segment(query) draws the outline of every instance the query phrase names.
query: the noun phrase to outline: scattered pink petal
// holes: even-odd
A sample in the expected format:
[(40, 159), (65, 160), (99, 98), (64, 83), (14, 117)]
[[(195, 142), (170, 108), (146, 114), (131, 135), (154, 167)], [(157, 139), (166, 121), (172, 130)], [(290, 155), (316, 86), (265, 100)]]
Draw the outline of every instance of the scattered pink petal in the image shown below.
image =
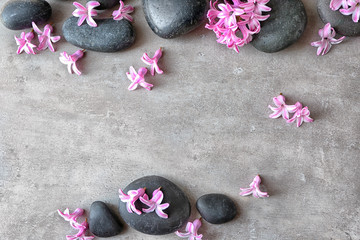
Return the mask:
[(131, 5), (125, 5), (123, 1), (120, 0), (120, 6), (118, 10), (115, 10), (112, 14), (114, 20), (122, 20), (124, 18), (131, 22), (133, 21), (133, 18), (128, 14), (131, 13), (135, 10), (134, 9)]
[(79, 50), (74, 53), (75, 54), (70, 55), (66, 52), (60, 53), (60, 57), (59, 58), (62, 63), (67, 65), (68, 71), (71, 75), (74, 71), (77, 75), (81, 75), (81, 73), (78, 69), (76, 63), (78, 60), (82, 58), (84, 54), (84, 50)]
[(142, 212), (136, 208), (135, 203), (137, 200), (145, 194), (145, 188), (140, 188), (137, 190), (130, 190), (126, 195), (120, 188), (119, 191), (119, 197), (122, 202), (126, 203), (126, 207), (128, 212), (131, 213), (135, 212), (136, 214), (141, 215)]
[(240, 193), (241, 196), (247, 196), (252, 194), (255, 198), (259, 198), (268, 197), (270, 196), (266, 193), (268, 192), (262, 192), (259, 187), (260, 183), (261, 183), (261, 179), (259, 175), (257, 175), (254, 179), (252, 183), (250, 184), (250, 188), (240, 188), (241, 192)]
[(330, 4), (330, 8), (334, 11), (338, 10), (341, 7), (345, 9), (349, 8), (348, 7), (348, 0), (331, 0)]
[(177, 231), (175, 233), (176, 235), (182, 238), (188, 238), (188, 240), (201, 240), (203, 236), (202, 234), (198, 234), (197, 230), (201, 227), (201, 223), (200, 219), (197, 219), (192, 222), (188, 222), (185, 229), (185, 232), (181, 232)]
[(312, 42), (311, 45), (315, 47), (318, 47), (317, 54), (318, 55), (324, 55), (330, 51), (331, 45), (341, 43), (345, 38), (345, 36), (341, 37), (342, 38), (336, 39), (334, 38), (336, 34), (334, 28), (332, 28), (330, 23), (327, 23), (323, 28), (319, 30), (319, 34), (321, 38), (321, 40), (320, 41)]
[(347, 3), (348, 1), (349, 8), (345, 9), (340, 9), (339, 11), (344, 15), (352, 15), (352, 18), (353, 22), (359, 22), (360, 14), (360, 0), (348, 0)]
[(143, 212), (148, 213), (155, 211), (158, 216), (162, 218), (168, 218), (168, 215), (162, 211), (164, 210), (170, 206), (169, 203), (160, 204), (162, 203), (163, 197), (164, 196), (162, 191), (161, 191), (159, 187), (158, 189), (154, 190), (152, 196), (153, 197), (149, 200), (148, 194), (147, 196), (145, 193), (143, 197), (140, 197), (140, 201), (149, 207), (148, 209), (142, 209)]
[(151, 75), (155, 76), (155, 71), (159, 74), (163, 74), (163, 71), (159, 68), (158, 63), (159, 60), (162, 56), (162, 48), (159, 48), (155, 53), (154, 57), (152, 58), (149, 57), (147, 53), (144, 53), (141, 59), (144, 63), (151, 66)]
[(42, 31), (39, 29), (37, 25), (33, 22), (32, 23), (33, 28), (38, 35), (39, 43), (39, 45), (37, 49), (41, 51), (42, 50), (46, 50), (44, 49), (48, 48), (53, 52), (55, 52), (55, 50), (52, 43), (54, 43), (60, 40), (61, 37), (59, 36), (51, 36), (51, 34), (53, 31), (53, 27), (49, 24), (45, 25), (44, 30)]
[(66, 208), (64, 212), (62, 212), (59, 210), (57, 210), (60, 216), (62, 216), (65, 220), (70, 222), (70, 224), (74, 229), (78, 230), (78, 233), (74, 235), (67, 235), (66, 238), (68, 240), (90, 240), (94, 238), (94, 236), (86, 236), (86, 231), (88, 228), (88, 223), (86, 219), (82, 224), (81, 222), (81, 224), (77, 222), (77, 218), (83, 215), (84, 211), (83, 209), (77, 208), (74, 212), (70, 214), (68, 208)]
[(19, 45), (17, 52), (18, 55), (24, 51), (26, 52), (24, 53), (31, 54), (36, 54), (33, 49), (34, 48), (37, 46), (31, 43), (34, 37), (34, 33), (32, 31), (30, 32), (25, 34), (25, 32), (22, 32), (20, 36), (20, 38), (18, 38), (15, 36), (14, 35), (17, 45)]
[(310, 112), (307, 107), (302, 108), (302, 104), (298, 102), (294, 105), (296, 105), (296, 111), (292, 118), (291, 118), (286, 122), (290, 123), (294, 122), (296, 119), (297, 123), (297, 127), (299, 127), (301, 126), (303, 122), (307, 122), (307, 123), (315, 121), (311, 118), (310, 117)]
[(146, 89), (150, 91), (153, 86), (152, 84), (145, 82), (145, 80), (144, 76), (146, 75), (147, 71), (147, 69), (143, 67), (138, 70), (138, 74), (135, 69), (131, 66), (130, 68), (130, 72), (127, 72), (126, 74), (129, 80), (133, 82), (132, 83), (129, 87), (128, 90), (133, 91), (131, 90), (135, 90), (138, 86), (139, 85)]
[(277, 118), (281, 116), (282, 115), (285, 120), (288, 120), (289, 118), (289, 113), (291, 113), (295, 112), (296, 108), (296, 106), (294, 105), (286, 105), (285, 102), (285, 97), (282, 95), (277, 96), (279, 97), (274, 97), (273, 100), (276, 107), (268, 106), (274, 113), (268, 116), (271, 118)]
[(78, 26), (81, 26), (84, 21), (86, 20), (88, 25), (89, 25), (92, 27), (97, 27), (97, 25), (93, 18), (91, 17), (97, 16), (97, 12), (94, 8), (100, 5), (100, 3), (96, 1), (89, 1), (88, 3), (87, 1), (86, 7), (77, 2), (73, 2), (73, 4), (77, 9), (73, 11), (72, 15), (76, 17), (79, 17), (78, 24)]

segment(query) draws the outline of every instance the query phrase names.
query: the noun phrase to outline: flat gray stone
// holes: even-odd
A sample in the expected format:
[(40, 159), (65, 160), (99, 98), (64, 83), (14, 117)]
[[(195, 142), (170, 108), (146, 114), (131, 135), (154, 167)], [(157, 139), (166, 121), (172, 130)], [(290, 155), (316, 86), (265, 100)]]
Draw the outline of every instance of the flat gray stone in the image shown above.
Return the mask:
[(317, 7), (318, 13), (322, 21), (326, 24), (326, 23), (330, 23), (332, 27), (336, 30), (337, 33), (346, 36), (360, 36), (360, 23), (356, 23), (352, 21), (352, 19), (351, 15), (347, 16), (340, 13), (340, 11), (332, 11), (330, 7), (329, 8), (330, 0), (319, 0), (318, 3)]
[(174, 38), (187, 33), (193, 30), (201, 25), (205, 20), (209, 4), (207, 0), (143, 0), (143, 7), (146, 19), (150, 27), (154, 33), (163, 38)]
[(135, 40), (135, 32), (133, 27), (131, 23), (125, 19), (118, 21), (113, 20), (112, 18), (106, 19), (96, 19), (97, 27), (91, 27), (85, 21), (81, 26), (77, 26), (78, 17), (71, 17), (64, 22), (63, 28), (63, 34), (65, 39), (72, 44), (79, 47), (84, 49), (102, 52), (114, 52), (122, 50), (131, 47)]
[(254, 47), (260, 51), (270, 53), (277, 52), (284, 49), (288, 47), (294, 43), (300, 38), (304, 31), (307, 23), (307, 17), (305, 9), (303, 3), (299, 0), (271, 0), (267, 5), (272, 8), (269, 18), (261, 23), (261, 30), (259, 34), (255, 35), (253, 40), (251, 43)]
[[(121, 216), (126, 223), (133, 228), (143, 233), (153, 235), (162, 235), (172, 233), (174, 232), (186, 224), (191, 212), (190, 204), (188, 198), (180, 188), (170, 181), (162, 177), (156, 176), (148, 176), (136, 180), (128, 185), (123, 191), (126, 193), (130, 190), (135, 190), (146, 187), (146, 194), (151, 198), (152, 196), (152, 192), (160, 187), (164, 194), (164, 198), (162, 203), (168, 203), (171, 205), (163, 211), (168, 215), (168, 219), (160, 218), (155, 212), (147, 213), (142, 213), (140, 216), (135, 213), (129, 213), (126, 208), (126, 203), (119, 201), (119, 211)], [(138, 200), (136, 203), (137, 209), (148, 208), (147, 206), (143, 204)]]
[[(113, 7), (119, 4), (119, 0), (95, 0), (98, 1), (100, 3), (100, 7), (99, 5), (96, 9), (102, 10), (103, 9), (108, 9)], [(94, 0), (87, 0), (87, 2), (92, 1)]]
[(32, 27), (32, 21), (40, 25), (46, 23), (50, 18), (52, 13), (52, 9), (49, 3), (43, 0), (13, 0), (6, 3), (2, 10), (1, 15), (1, 20), (4, 26), (12, 30), (20, 30), (30, 28)]

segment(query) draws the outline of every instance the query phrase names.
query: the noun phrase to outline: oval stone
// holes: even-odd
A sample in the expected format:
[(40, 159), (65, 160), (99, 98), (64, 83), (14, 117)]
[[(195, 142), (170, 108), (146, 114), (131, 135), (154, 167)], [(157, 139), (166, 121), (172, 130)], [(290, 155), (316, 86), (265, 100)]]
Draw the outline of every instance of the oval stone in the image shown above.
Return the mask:
[[(108, 9), (113, 7), (117, 5), (118, 3), (119, 5), (119, 0), (97, 0), (100, 4), (101, 5), (96, 8), (97, 9), (101, 10), (105, 9)], [(92, 1), (94, 0), (87, 0), (87, 2)]]
[(64, 22), (63, 28), (63, 34), (65, 39), (72, 44), (79, 47), (84, 49), (102, 52), (114, 52), (122, 50), (131, 47), (135, 40), (135, 32), (133, 27), (131, 23), (125, 19), (118, 21), (113, 20), (112, 18), (108, 19), (97, 19), (96, 22), (98, 26), (93, 28), (84, 22), (81, 26), (77, 26), (78, 17), (71, 17)]
[(89, 219), (89, 227), (91, 232), (95, 235), (99, 237), (109, 237), (117, 235), (122, 231), (123, 227), (117, 216), (111, 211), (105, 203), (100, 201), (95, 201), (97, 202), (93, 202), (90, 208)]
[[(163, 211), (168, 215), (168, 219), (161, 218), (154, 212), (138, 214), (134, 213), (129, 213), (126, 208), (126, 203), (119, 201), (119, 211), (121, 216), (126, 223), (133, 228), (143, 233), (153, 235), (162, 235), (172, 233), (174, 232), (186, 224), (191, 212), (190, 202), (184, 192), (180, 188), (170, 181), (160, 176), (147, 176), (136, 180), (129, 184), (123, 191), (126, 193), (130, 190), (135, 190), (146, 187), (146, 193), (151, 199), (152, 195), (152, 192), (160, 187), (162, 192), (164, 193), (164, 197), (162, 203), (168, 203), (171, 205)], [(144, 206), (139, 200), (135, 203), (137, 208), (137, 209), (148, 208), (145, 204)]]
[(208, 0), (143, 0), (143, 7), (146, 19), (150, 27), (154, 33), (163, 38), (174, 38), (187, 33), (193, 30), (202, 24), (206, 17), (207, 12), (208, 8)]
[(267, 5), (272, 8), (269, 18), (263, 22), (261, 22), (261, 31), (256, 35), (251, 43), (254, 47), (260, 51), (270, 53), (277, 52), (284, 49), (297, 41), (303, 33), (305, 29), (307, 22), (307, 17), (305, 9), (303, 3), (299, 0), (271, 0)]
[(357, 23), (353, 22), (351, 15), (349, 16), (344, 15), (339, 12), (341, 11), (332, 11), (330, 7), (329, 8), (330, 2), (330, 0), (319, 0), (318, 3), (317, 7), (318, 9), (318, 13), (322, 21), (326, 24), (326, 23), (330, 23), (331, 25), (336, 31), (338, 33), (345, 36), (360, 36), (360, 23)]
[(43, 0), (13, 0), (8, 2), (7, 2), (3, 8), (1, 15), (1, 20), (4, 26), (12, 30), (20, 30), (32, 27), (32, 21), (39, 25), (46, 23), (50, 18), (52, 13), (52, 9), (49, 3)]
[(197, 208), (202, 217), (208, 222), (214, 224), (220, 224), (225, 223), (232, 220), (236, 216), (237, 212), (236, 206), (234, 202), (230, 198), (225, 195), (221, 194), (208, 194), (204, 195), (197, 200), (196, 205)]

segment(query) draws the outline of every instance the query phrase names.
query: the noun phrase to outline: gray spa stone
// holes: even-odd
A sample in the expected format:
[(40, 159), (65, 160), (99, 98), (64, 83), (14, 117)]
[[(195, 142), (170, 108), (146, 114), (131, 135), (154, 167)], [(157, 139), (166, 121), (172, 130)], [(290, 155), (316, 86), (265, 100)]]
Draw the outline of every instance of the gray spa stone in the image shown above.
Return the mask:
[[(100, 4), (101, 5), (96, 8), (97, 9), (101, 10), (105, 9), (108, 9), (113, 7), (119, 4), (119, 0), (97, 0)], [(87, 2), (92, 1), (94, 0), (87, 0)]]

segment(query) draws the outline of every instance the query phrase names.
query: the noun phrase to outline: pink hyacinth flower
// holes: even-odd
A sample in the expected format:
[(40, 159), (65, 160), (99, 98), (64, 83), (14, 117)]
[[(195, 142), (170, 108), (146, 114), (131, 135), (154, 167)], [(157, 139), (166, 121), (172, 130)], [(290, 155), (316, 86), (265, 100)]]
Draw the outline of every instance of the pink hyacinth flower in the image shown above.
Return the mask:
[(345, 9), (349, 8), (348, 7), (348, 0), (331, 0), (330, 4), (330, 8), (334, 11), (338, 10), (341, 7)]
[(77, 218), (83, 215), (84, 211), (83, 209), (79, 208), (76, 209), (73, 213), (69, 213), (69, 209), (67, 208), (63, 211), (65, 212), (62, 212), (58, 209), (57, 211), (60, 216), (64, 218), (65, 221), (69, 221), (71, 225), (71, 223), (75, 223), (77, 222)]
[(198, 234), (198, 231), (201, 226), (201, 222), (200, 219), (197, 219), (192, 222), (188, 222), (185, 229), (185, 232), (181, 232), (177, 231), (175, 233), (176, 235), (182, 238), (188, 238), (188, 240), (201, 240), (203, 236), (202, 234)]
[(271, 8), (265, 5), (271, 0), (248, 0), (249, 3), (253, 3), (254, 5), (254, 13), (255, 13), (259, 15), (263, 14), (262, 13), (262, 12), (266, 12), (271, 11)]
[(163, 74), (163, 70), (160, 69), (158, 65), (158, 62), (159, 60), (162, 56), (162, 48), (159, 48), (155, 53), (154, 57), (152, 58), (149, 57), (147, 53), (144, 53), (141, 59), (144, 63), (151, 66), (151, 75), (155, 76), (155, 71), (159, 74)]
[(133, 82), (131, 84), (128, 88), (129, 91), (135, 90), (138, 86), (139, 85), (148, 90), (149, 92), (153, 86), (152, 84), (145, 82), (145, 80), (144, 76), (146, 75), (147, 71), (147, 69), (143, 67), (139, 69), (138, 74), (135, 69), (131, 66), (130, 68), (130, 72), (127, 72), (126, 74), (129, 80)]
[(267, 106), (274, 112), (270, 115), (268, 116), (271, 118), (277, 118), (281, 116), (282, 115), (285, 120), (288, 120), (289, 118), (289, 113), (292, 113), (296, 111), (296, 106), (294, 105), (286, 105), (285, 102), (285, 97), (282, 95), (277, 96), (279, 97), (275, 97), (274, 96), (273, 101), (276, 106), (277, 107)]
[(223, 21), (226, 27), (235, 28), (237, 28), (237, 17), (242, 15), (245, 13), (243, 9), (236, 7), (234, 7), (228, 3), (224, 3), (226, 4), (218, 4), (218, 8), (221, 10), (218, 14), (217, 16), (219, 19), (223, 19)]
[(257, 175), (251, 183), (249, 188), (240, 188), (241, 192), (240, 193), (241, 196), (247, 196), (252, 194), (255, 198), (259, 198), (268, 197), (270, 196), (266, 193), (268, 192), (262, 192), (259, 187), (260, 183), (261, 183), (261, 179), (259, 175)]
[(44, 30), (42, 31), (39, 29), (37, 25), (33, 22), (32, 21), (32, 26), (35, 31), (38, 35), (39, 43), (39, 45), (37, 49), (41, 51), (42, 50), (46, 50), (44, 49), (48, 48), (53, 52), (55, 52), (55, 50), (52, 43), (54, 43), (60, 40), (62, 38), (59, 36), (51, 36), (52, 30), (53, 32), (53, 27), (49, 24), (45, 25)]
[(86, 20), (87, 24), (91, 26), (92, 27), (97, 27), (97, 25), (93, 18), (91, 17), (97, 16), (97, 12), (94, 8), (100, 5), (100, 3), (96, 1), (89, 1), (88, 3), (87, 1), (86, 7), (77, 2), (73, 2), (73, 4), (77, 9), (74, 11), (73, 11), (72, 15), (79, 18), (77, 25), (80, 26), (81, 26), (84, 21)]
[(17, 52), (18, 55), (24, 51), (26, 52), (24, 53), (31, 54), (36, 54), (33, 49), (34, 48), (37, 46), (31, 43), (34, 37), (34, 33), (32, 31), (30, 32), (25, 34), (25, 32), (22, 32), (20, 36), (20, 38), (18, 38), (15, 36), (14, 35), (17, 45), (19, 45)]
[(360, 14), (360, 0), (348, 0), (348, 2), (349, 8), (345, 9), (340, 9), (340, 12), (344, 15), (352, 15), (352, 18), (353, 22), (359, 22)]
[(295, 104), (297, 108), (295, 113), (291, 119), (287, 120), (288, 123), (291, 123), (295, 121), (296, 119), (297, 123), (297, 127), (299, 127), (301, 126), (303, 122), (307, 122), (307, 123), (315, 121), (313, 119), (308, 116), (310, 116), (310, 112), (307, 107), (302, 108), (302, 104), (298, 102)]
[(123, 1), (120, 0), (120, 6), (118, 10), (113, 11), (112, 15), (114, 20), (122, 20), (124, 18), (131, 22), (133, 21), (133, 18), (128, 14), (131, 13), (135, 10), (134, 9), (131, 5), (125, 5)]
[(315, 47), (318, 47), (317, 51), (317, 55), (324, 55), (329, 52), (330, 49), (333, 44), (338, 44), (342, 42), (345, 38), (345, 36), (341, 37), (342, 38), (336, 39), (334, 38), (336, 34), (334, 28), (332, 28), (330, 23), (327, 23), (323, 28), (319, 30), (319, 34), (321, 38), (321, 40), (320, 41), (312, 42), (311, 45)]
[(78, 60), (82, 58), (84, 54), (84, 50), (79, 50), (74, 53), (75, 54), (70, 55), (66, 52), (60, 53), (60, 57), (59, 58), (62, 63), (67, 65), (68, 71), (71, 75), (74, 71), (77, 75), (79, 75), (83, 74), (78, 70), (76, 63)]
[(78, 230), (78, 233), (74, 235), (67, 235), (66, 238), (68, 240), (90, 240), (94, 238), (94, 236), (86, 236), (86, 230), (88, 229), (88, 225), (87, 220), (80, 224), (77, 221), (78, 218), (83, 215), (84, 211), (83, 209), (79, 208), (76, 209), (73, 213), (69, 213), (69, 209), (67, 207), (63, 213), (59, 210), (57, 210), (59, 215), (65, 219), (63, 220), (69, 221), (71, 226), (75, 229)]
[(142, 209), (143, 212), (148, 213), (155, 211), (158, 216), (162, 218), (168, 218), (168, 215), (162, 211), (164, 210), (170, 206), (170, 204), (168, 203), (161, 204), (163, 200), (164, 195), (162, 191), (161, 191), (159, 187), (158, 189), (154, 190), (152, 194), (152, 198), (150, 200), (147, 194), (146, 195), (145, 193), (143, 197), (140, 197), (140, 201), (149, 207), (148, 209)]
[(137, 190), (130, 190), (126, 195), (120, 188), (119, 191), (119, 197), (122, 202), (126, 203), (126, 207), (128, 212), (131, 213), (135, 212), (136, 214), (141, 215), (142, 212), (136, 208), (135, 203), (137, 200), (145, 194), (145, 188), (140, 188)]

